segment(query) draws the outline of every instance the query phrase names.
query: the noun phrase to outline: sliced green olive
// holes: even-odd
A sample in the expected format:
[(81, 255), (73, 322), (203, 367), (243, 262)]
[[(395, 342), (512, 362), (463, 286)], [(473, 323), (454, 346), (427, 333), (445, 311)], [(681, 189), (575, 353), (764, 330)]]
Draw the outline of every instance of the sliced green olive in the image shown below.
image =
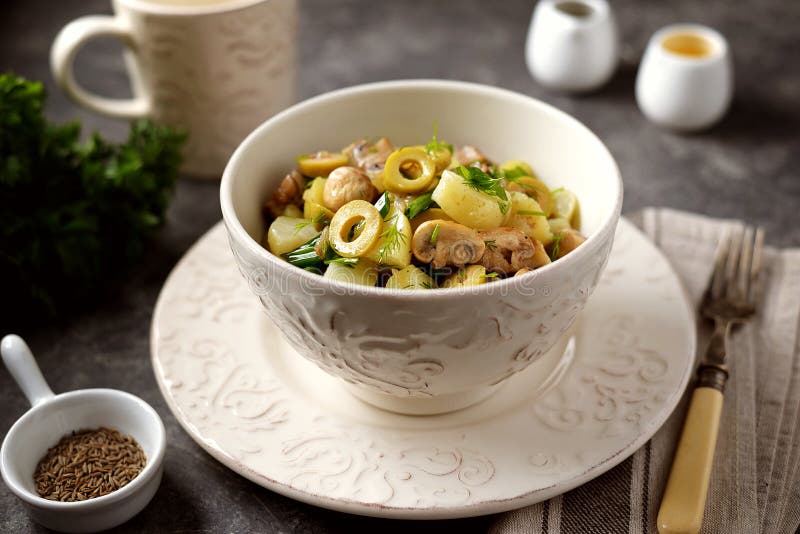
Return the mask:
[[(377, 240), (382, 230), (383, 220), (378, 210), (371, 204), (363, 200), (354, 200), (344, 205), (334, 214), (329, 227), (329, 241), (334, 250), (343, 257), (358, 257), (367, 252)], [(360, 232), (350, 232), (358, 225)]]
[(313, 177), (327, 176), (332, 171), (341, 166), (347, 165), (349, 161), (347, 156), (341, 153), (330, 153), (326, 151), (322, 151), (313, 154), (304, 155), (297, 158), (298, 166), (301, 173), (306, 176)]
[(433, 180), (436, 172), (436, 162), (420, 147), (407, 147), (394, 151), (386, 160), (383, 179), (384, 185), (388, 190), (399, 193), (418, 193), (426, 190)]
[(549, 216), (553, 214), (554, 206), (553, 196), (548, 186), (538, 179), (532, 176), (522, 176), (515, 179), (508, 184), (506, 188), (510, 191), (516, 191), (524, 193), (538, 202), (544, 212)]
[(525, 172), (523, 173), (528, 176), (535, 177), (534, 173), (531, 166), (526, 162), (519, 160), (506, 160), (501, 166), (501, 170), (508, 172), (514, 172), (518, 169)]
[(436, 169), (435, 173), (440, 174), (446, 169), (447, 169), (451, 162), (452, 156), (451, 152), (443, 146), (439, 146), (438, 148), (428, 150), (424, 147), (419, 147), (427, 152), (434, 162)]

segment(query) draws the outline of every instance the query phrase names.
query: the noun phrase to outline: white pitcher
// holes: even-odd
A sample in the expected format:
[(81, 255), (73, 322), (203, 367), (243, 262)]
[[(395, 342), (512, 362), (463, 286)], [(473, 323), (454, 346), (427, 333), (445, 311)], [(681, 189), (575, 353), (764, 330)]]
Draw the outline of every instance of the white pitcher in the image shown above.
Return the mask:
[(603, 85), (609, 80), (618, 65), (619, 57), (618, 34), (612, 11), (606, 0), (541, 0), (534, 9), (526, 43), (526, 62), (531, 75), (543, 86), (553, 89), (572, 92), (590, 91)]

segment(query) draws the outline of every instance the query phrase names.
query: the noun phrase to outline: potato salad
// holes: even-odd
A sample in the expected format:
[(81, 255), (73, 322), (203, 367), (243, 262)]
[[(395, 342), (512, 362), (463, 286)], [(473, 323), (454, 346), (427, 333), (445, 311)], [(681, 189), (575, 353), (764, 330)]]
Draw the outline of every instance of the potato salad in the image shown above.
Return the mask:
[(297, 157), (297, 167), (286, 175), (263, 207), (268, 228), (263, 245), (273, 254), (295, 266), (332, 279), (364, 285), (401, 289), (452, 288), (489, 283), (507, 277), (525, 275), (572, 252), (586, 240), (580, 230), (580, 214), (577, 196), (561, 187), (553, 189), (538, 178), (529, 162), (518, 160), (493, 163), (478, 148), (468, 145), (455, 147), (438, 139), (435, 132), (428, 144), (396, 147), (386, 138), (357, 141), (337, 152), (321, 151)]

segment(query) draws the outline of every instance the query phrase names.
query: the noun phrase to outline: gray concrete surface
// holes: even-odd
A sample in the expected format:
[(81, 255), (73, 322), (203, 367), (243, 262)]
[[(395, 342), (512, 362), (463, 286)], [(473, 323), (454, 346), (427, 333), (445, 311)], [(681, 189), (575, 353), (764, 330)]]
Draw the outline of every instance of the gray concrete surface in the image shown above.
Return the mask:
[[(361, 82), (402, 78), (431, 77), (466, 80), (495, 85), (539, 97), (576, 116), (601, 136), (619, 162), (626, 186), (624, 210), (630, 212), (649, 205), (669, 206), (718, 216), (742, 218), (766, 226), (770, 244), (800, 246), (800, 64), (797, 55), (800, 3), (777, 0), (727, 2), (723, 0), (662, 2), (629, 0), (613, 2), (624, 40), (623, 64), (610, 84), (596, 94), (577, 98), (550, 93), (535, 85), (525, 69), (522, 49), (533, 2), (520, 0), (429, 2), (425, 1), (301, 0), (299, 99)], [(137, 518), (117, 529), (121, 532), (386, 532), (485, 531), (492, 518), (414, 524), (344, 515), (298, 503), (261, 488), (236, 475), (208, 456), (181, 430), (160, 396), (150, 365), (148, 348), (151, 313), (160, 287), (175, 262), (196, 239), (220, 218), (216, 184), (184, 180), (179, 184), (167, 224), (113, 302), (101, 302), (93, 311), (63, 318), (55, 325), (32, 325), (18, 332), (27, 336), (54, 391), (101, 386), (125, 389), (143, 397), (159, 411), (167, 426), (169, 444), (164, 482), (152, 503)], [(662, 25), (680, 21), (694, 21), (712, 25), (729, 37), (735, 61), (736, 97), (728, 117), (709, 132), (684, 137), (657, 129), (644, 119), (634, 103), (633, 88), (637, 62), (649, 36)], [(54, 120), (82, 119), (85, 127), (119, 139), (128, 127), (79, 109), (54, 87), (48, 68), (48, 47), (59, 28), (78, 15), (110, 12), (108, 0), (5, 0), (0, 6), (0, 68), (45, 81), (50, 91), (48, 114)], [(128, 91), (117, 44), (109, 39), (89, 46), (78, 60), (79, 79), (107, 95), (124, 96)], [(40, 532), (11, 493), (0, 487), (0, 532)], [(0, 370), (0, 434), (28, 407), (6, 372)]]

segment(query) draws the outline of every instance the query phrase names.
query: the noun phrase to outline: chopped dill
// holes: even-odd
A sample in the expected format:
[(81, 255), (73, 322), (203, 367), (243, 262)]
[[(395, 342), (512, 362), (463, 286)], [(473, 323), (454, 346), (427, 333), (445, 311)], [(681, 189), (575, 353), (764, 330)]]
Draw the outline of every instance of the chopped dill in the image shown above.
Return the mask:
[(490, 175), (479, 168), (470, 166), (470, 167), (461, 166), (455, 169), (456, 173), (463, 178), (465, 184), (476, 191), (484, 193), (498, 198), (498, 203), (501, 213), (505, 214), (509, 210), (508, 197), (505, 190), (502, 185), (502, 179)]
[(488, 250), (492, 251), (496, 249), (496, 241), (494, 240), (488, 240), (484, 241), (485, 245)]
[(489, 278), (495, 278), (499, 277), (499, 273), (495, 272), (491, 272), (489, 273), (484, 273), (486, 274), (482, 275), (482, 278), (486, 279)]
[(399, 230), (396, 225), (396, 221), (397, 215), (385, 222), (389, 224), (389, 228), (380, 234), (379, 238), (384, 238), (385, 242), (379, 247), (378, 254), (379, 263), (382, 263), (385, 256), (397, 250), (401, 243), (405, 243), (407, 236)]
[(296, 234), (301, 230), (307, 226), (314, 224), (321, 223), (325, 225), (329, 225), (329, 221), (327, 217), (324, 212), (321, 211), (309, 221), (300, 222), (295, 225), (294, 234)]

